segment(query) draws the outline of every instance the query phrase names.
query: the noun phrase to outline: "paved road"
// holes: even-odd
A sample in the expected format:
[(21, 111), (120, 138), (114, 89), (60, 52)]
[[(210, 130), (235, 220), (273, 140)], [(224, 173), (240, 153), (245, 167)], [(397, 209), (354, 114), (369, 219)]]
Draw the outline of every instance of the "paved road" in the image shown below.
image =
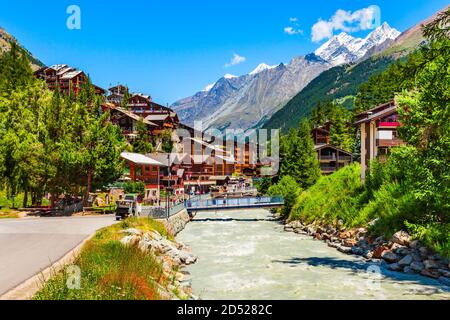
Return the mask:
[(95, 231), (101, 228), (115, 223), (114, 216), (102, 216), (100, 217), (75, 217), (53, 218), (8, 219), (0, 220), (0, 296), (45, 269), (53, 263), (57, 261), (74, 248)]

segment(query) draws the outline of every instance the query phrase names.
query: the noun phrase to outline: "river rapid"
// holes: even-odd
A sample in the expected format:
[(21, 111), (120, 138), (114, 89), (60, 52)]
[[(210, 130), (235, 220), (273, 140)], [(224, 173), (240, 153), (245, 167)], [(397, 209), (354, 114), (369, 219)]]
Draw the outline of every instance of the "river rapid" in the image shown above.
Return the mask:
[(328, 246), (323, 242), (314, 240), (310, 237), (284, 232), (283, 225), (276, 221), (269, 211), (263, 209), (209, 212), (200, 212), (195, 217), (177, 237), (177, 240), (190, 246), (199, 259), (197, 263), (188, 267), (194, 294), (202, 299), (319, 299), (450, 299), (450, 288), (444, 286), (435, 280), (416, 275), (397, 273), (387, 270), (379, 263), (368, 262), (362, 257), (345, 255)]

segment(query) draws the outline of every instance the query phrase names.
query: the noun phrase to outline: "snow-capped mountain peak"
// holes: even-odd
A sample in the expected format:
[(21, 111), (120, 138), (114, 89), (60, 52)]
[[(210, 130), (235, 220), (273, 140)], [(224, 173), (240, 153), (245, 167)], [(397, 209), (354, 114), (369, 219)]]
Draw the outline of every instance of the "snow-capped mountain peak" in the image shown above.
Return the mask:
[(382, 43), (388, 39), (395, 40), (401, 33), (397, 30), (393, 28), (391, 28), (387, 22), (385, 22), (380, 26), (378, 27), (365, 38), (365, 41), (372, 41), (378, 44)]
[(264, 63), (260, 63), (251, 73), (248, 74), (253, 75), (254, 75), (259, 73), (265, 70), (267, 70), (272, 69), (277, 67), (277, 65), (270, 66)]
[(363, 39), (353, 37), (347, 33), (343, 32), (338, 35), (331, 38), (315, 51), (315, 54), (325, 60), (335, 65), (346, 63), (355, 62), (365, 56), (371, 49), (384, 43), (389, 40), (395, 40), (401, 33), (395, 29), (390, 27), (388, 23), (385, 22), (374, 30)]
[(237, 78), (237, 76), (230, 74), (225, 74), (223, 77), (223, 78), (228, 79)]
[(216, 82), (213, 83), (208, 85), (203, 89), (204, 92), (208, 92), (215, 86)]

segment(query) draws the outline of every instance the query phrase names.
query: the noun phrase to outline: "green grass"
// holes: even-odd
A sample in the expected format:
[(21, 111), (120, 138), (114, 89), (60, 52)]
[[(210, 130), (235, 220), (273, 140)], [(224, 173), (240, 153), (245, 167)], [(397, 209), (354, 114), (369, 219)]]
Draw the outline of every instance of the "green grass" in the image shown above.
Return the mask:
[(80, 254), (73, 263), (81, 269), (81, 289), (69, 289), (66, 284), (70, 276), (64, 271), (57, 274), (47, 282), (34, 298), (36, 300), (157, 300), (162, 299), (157, 289), (159, 286), (166, 287), (174, 281), (164, 274), (162, 265), (153, 254), (144, 253), (136, 247), (125, 247), (119, 241), (124, 236), (117, 231), (129, 228), (137, 228), (144, 231), (155, 230), (168, 237), (174, 239), (166, 230), (163, 224), (153, 220), (132, 218), (109, 227), (99, 230), (92, 239), (83, 248)]
[(368, 230), (374, 235), (383, 235), (389, 238), (396, 232), (400, 230), (408, 231), (415, 239), (419, 239), (435, 251), (450, 258), (450, 223), (432, 221), (427, 215), (424, 207), (416, 198), (412, 192), (408, 192), (405, 187), (396, 182), (382, 182), (373, 181), (365, 186), (360, 182), (360, 164), (354, 164), (344, 168), (329, 176), (322, 176), (316, 184), (299, 195), (295, 204), (291, 211), (289, 220), (300, 220), (307, 223), (334, 224), (340, 219), (347, 228), (367, 226), (369, 222), (378, 219), (377, 223)]
[(315, 221), (323, 223), (334, 223), (338, 220), (342, 220), (346, 226), (354, 226), (356, 222), (355, 218), (360, 210), (362, 201), (361, 196), (364, 189), (360, 180), (360, 168), (359, 164), (352, 164), (329, 176), (322, 176), (318, 182), (299, 196), (290, 214), (290, 220), (301, 220), (310, 223)]

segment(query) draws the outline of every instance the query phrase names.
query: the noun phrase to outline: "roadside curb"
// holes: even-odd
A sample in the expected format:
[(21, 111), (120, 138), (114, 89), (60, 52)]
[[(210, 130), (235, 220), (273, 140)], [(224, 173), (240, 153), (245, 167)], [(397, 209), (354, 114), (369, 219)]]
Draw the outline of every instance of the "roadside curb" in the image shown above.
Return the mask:
[(60, 259), (45, 269), (17, 286), (4, 294), (0, 296), (0, 300), (28, 300), (32, 299), (35, 294), (42, 288), (49, 279), (57, 273), (64, 269), (65, 266), (71, 264), (79, 254), (83, 246), (96, 235), (96, 231), (93, 234), (86, 238), (79, 244), (75, 248), (71, 250)]

